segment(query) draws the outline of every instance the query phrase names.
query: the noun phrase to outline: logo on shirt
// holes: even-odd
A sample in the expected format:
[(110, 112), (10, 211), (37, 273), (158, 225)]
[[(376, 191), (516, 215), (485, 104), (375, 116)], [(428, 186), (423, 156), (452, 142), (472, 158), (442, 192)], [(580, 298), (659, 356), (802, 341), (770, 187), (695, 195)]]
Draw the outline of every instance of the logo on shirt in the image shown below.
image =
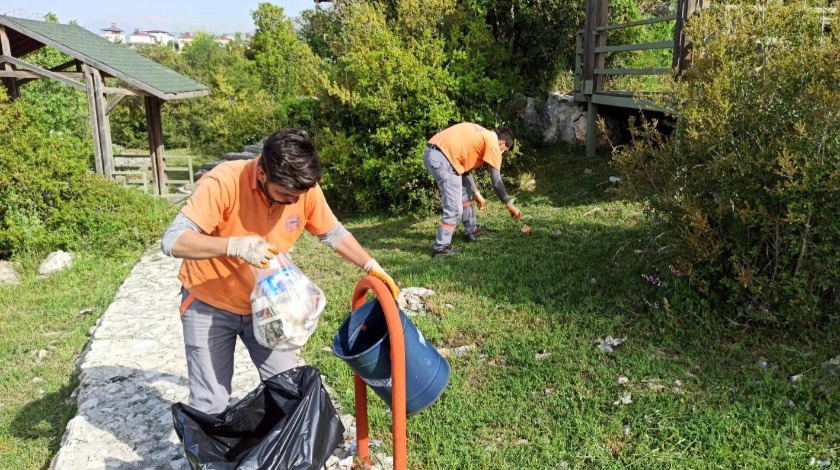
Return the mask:
[(297, 214), (291, 214), (286, 220), (284, 225), (286, 230), (291, 233), (293, 233), (297, 231), (301, 223), (301, 217)]

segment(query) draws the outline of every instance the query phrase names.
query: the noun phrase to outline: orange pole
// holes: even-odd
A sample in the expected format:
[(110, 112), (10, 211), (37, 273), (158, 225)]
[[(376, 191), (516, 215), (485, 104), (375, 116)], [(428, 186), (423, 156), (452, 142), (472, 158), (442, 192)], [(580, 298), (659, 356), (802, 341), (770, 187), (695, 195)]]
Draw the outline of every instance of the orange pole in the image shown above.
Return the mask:
[(359, 374), (354, 372), (355, 404), (356, 418), (357, 444), (359, 464), (367, 469), (372, 463), (370, 459), (369, 450), (368, 416), (367, 407), (367, 394), (366, 385)]
[[(385, 283), (372, 276), (366, 276), (357, 283), (353, 296), (353, 311), (365, 304), (367, 293), (372, 290), (383, 309), (388, 329), (391, 349), (390, 356), (392, 368), (391, 372), (392, 386), (392, 400), (393, 470), (406, 470), (407, 460), (407, 446), (406, 442), (407, 426), (407, 416), (405, 342), (404, 333), (396, 301)], [(370, 465), (368, 433), (366, 387), (361, 378), (355, 373), (355, 407), (356, 411), (358, 456), (362, 465)]]

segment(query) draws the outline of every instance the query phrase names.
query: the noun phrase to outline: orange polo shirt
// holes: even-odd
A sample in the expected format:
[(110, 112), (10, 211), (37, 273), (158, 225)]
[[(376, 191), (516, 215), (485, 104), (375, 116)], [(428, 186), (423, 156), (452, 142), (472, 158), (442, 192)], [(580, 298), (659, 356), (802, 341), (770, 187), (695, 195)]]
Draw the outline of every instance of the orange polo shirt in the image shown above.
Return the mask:
[[(260, 189), (257, 174), (258, 159), (222, 163), (203, 176), (197, 184), (194, 192), (181, 212), (198, 226), (206, 234), (220, 237), (243, 236), (261, 236), (285, 253), (295, 244), (304, 229), (315, 235), (325, 234), (336, 226), (338, 222), (318, 185), (305, 192), (296, 203), (288, 205), (270, 204)], [(254, 274), (251, 266), (242, 259), (234, 257), (220, 257), (200, 260), (184, 259), (178, 276), (186, 289), (198, 299), (212, 306), (242, 315), (251, 314), (250, 295), (254, 286)]]
[(480, 167), (485, 163), (501, 171), (502, 157), (498, 139), (494, 132), (486, 129), (476, 124), (466, 122), (451, 126), (432, 137), (427, 143), (437, 145), (445, 155), (459, 175)]

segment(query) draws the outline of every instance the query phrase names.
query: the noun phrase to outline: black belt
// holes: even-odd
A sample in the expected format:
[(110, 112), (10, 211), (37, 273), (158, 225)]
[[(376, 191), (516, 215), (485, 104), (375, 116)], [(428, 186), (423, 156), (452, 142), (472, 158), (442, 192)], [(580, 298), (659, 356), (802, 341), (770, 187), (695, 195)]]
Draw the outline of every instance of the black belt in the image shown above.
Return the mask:
[(443, 153), (443, 152), (439, 147), (434, 144), (429, 143), (427, 146), (428, 149), (435, 150), (439, 152)]

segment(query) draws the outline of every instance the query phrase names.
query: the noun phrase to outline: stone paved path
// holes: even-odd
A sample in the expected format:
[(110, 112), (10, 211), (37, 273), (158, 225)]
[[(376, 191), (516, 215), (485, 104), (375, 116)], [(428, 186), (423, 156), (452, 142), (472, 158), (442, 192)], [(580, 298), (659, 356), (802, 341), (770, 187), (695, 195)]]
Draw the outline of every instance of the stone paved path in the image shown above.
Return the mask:
[[(174, 403), (188, 401), (188, 390), (182, 332), (178, 313), (180, 285), (176, 277), (181, 261), (161, 255), (159, 247), (152, 247), (133, 269), (94, 329), (87, 349), (80, 357), (80, 384), (77, 390), (78, 413), (68, 424), (60, 449), (50, 467), (59, 470), (116, 469), (190, 469), (173, 428), (170, 407)], [(238, 401), (258, 385), (259, 377), (242, 344), (238, 341), (231, 402)], [(349, 468), (354, 450), (355, 424), (351, 415), (341, 415), (346, 430), (344, 443), (329, 460), (327, 469)], [(391, 458), (379, 455), (383, 467), (388, 468)]]

